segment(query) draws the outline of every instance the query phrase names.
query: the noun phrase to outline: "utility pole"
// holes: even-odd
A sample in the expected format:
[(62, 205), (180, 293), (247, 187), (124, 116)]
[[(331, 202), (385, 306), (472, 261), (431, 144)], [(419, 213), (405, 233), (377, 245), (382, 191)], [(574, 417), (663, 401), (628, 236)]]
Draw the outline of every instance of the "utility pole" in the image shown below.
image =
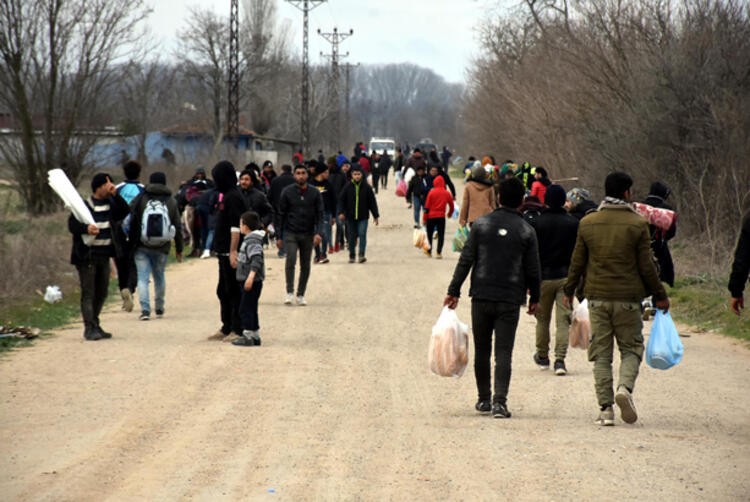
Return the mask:
[(303, 12), (303, 46), (302, 69), (301, 116), (301, 135), (300, 142), (303, 152), (309, 151), (309, 141), (310, 137), (309, 124), (309, 39), (308, 31), (309, 21), (309, 12), (328, 0), (285, 0)]
[[(330, 56), (332, 73), (331, 78), (331, 100), (333, 104), (334, 122), (334, 146), (336, 150), (340, 149), (340, 104), (339, 81), (339, 44), (349, 37), (353, 35), (353, 31), (351, 28), (348, 33), (340, 33), (335, 26), (332, 33), (324, 33), (318, 30), (318, 34), (328, 41), (332, 47), (332, 51)], [(343, 57), (349, 56), (347, 52)]]
[(350, 114), (350, 73), (352, 68), (359, 67), (361, 63), (352, 64), (348, 63), (344, 63), (343, 65), (345, 72), (345, 130), (351, 133)]
[(239, 9), (238, 0), (231, 0), (231, 5), (230, 9), (229, 58), (228, 93), (227, 128), (227, 135), (234, 141), (236, 147), (239, 137), (239, 42), (238, 44)]

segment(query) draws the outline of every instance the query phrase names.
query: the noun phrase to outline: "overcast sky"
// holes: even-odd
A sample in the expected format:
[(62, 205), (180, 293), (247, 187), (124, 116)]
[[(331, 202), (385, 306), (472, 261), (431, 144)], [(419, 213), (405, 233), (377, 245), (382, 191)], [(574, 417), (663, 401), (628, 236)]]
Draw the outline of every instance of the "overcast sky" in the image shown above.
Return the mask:
[[(477, 51), (476, 27), (502, 1), (490, 0), (329, 0), (310, 12), (310, 61), (314, 64), (321, 62), (320, 52), (330, 53), (331, 46), (316, 31), (331, 32), (335, 26), (341, 33), (353, 29), (355, 34), (340, 44), (340, 53), (351, 53), (342, 62), (370, 64), (409, 62), (430, 68), (450, 82), (463, 82), (466, 68)], [(229, 17), (230, 0), (147, 0), (153, 10), (150, 23), (154, 36), (167, 46), (173, 46), (177, 30), (183, 26), (188, 6), (197, 5)], [(292, 41), (296, 50), (301, 54), (302, 40), (302, 12), (288, 2), (277, 0), (279, 19), (291, 21)]]

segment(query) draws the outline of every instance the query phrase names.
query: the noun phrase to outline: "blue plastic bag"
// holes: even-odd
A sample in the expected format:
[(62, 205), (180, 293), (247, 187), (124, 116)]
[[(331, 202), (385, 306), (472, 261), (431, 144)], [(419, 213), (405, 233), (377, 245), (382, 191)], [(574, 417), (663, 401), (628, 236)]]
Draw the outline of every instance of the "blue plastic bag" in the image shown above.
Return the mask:
[(460, 212), (460, 207), (458, 203), (455, 203), (454, 206), (454, 210), (452, 214), (452, 219), (458, 219)]
[(682, 358), (684, 349), (675, 325), (669, 313), (666, 313), (661, 310), (657, 310), (655, 316), (650, 333), (646, 348), (646, 363), (652, 368), (664, 370), (671, 368), (680, 362)]

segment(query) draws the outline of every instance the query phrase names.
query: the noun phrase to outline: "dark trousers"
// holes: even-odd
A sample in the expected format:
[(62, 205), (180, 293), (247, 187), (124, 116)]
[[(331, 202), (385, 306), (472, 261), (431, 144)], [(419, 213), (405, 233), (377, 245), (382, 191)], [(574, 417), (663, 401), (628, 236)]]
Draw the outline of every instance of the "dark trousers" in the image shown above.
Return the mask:
[(246, 330), (255, 331), (260, 329), (259, 321), (258, 308), (259, 300), (263, 285), (263, 281), (255, 281), (250, 291), (244, 290), (244, 282), (237, 282), (241, 290), (241, 299), (239, 309), (243, 331)]
[(375, 193), (377, 194), (379, 189), (379, 182), (380, 174), (377, 172), (372, 172), (371, 177), (372, 175), (372, 185)]
[(297, 291), (297, 296), (304, 296), (307, 284), (310, 274), (312, 251), (313, 251), (313, 235), (285, 233), (283, 237), (283, 241), (286, 254), (285, 272), (286, 280), (286, 289), (287, 293), (294, 293), (294, 286), (295, 272), (298, 250), (300, 259), (300, 273)]
[(80, 305), (82, 317), (86, 328), (91, 329), (99, 326), (99, 316), (107, 296), (110, 274), (110, 263), (108, 257), (98, 257), (92, 259), (89, 264), (76, 266), (79, 276), (81, 294), (80, 299)]
[(131, 293), (135, 291), (137, 283), (137, 272), (133, 253), (129, 247), (129, 245), (123, 249), (123, 256), (119, 258), (115, 258), (115, 264), (117, 269), (118, 279), (118, 285), (120, 290), (126, 289), (130, 290)]
[(231, 331), (237, 334), (241, 334), (241, 323), (239, 313), (239, 308), (241, 295), (241, 291), (236, 278), (236, 269), (231, 267), (229, 256), (218, 256), (219, 268), (219, 280), (216, 291), (220, 304), (220, 310), (222, 326), (221, 331), (227, 336)]
[(380, 179), (382, 188), (387, 188), (387, 184), (389, 172), (390, 167), (389, 169), (385, 169), (383, 173), (381, 174)]
[(345, 238), (345, 223), (340, 221), (337, 217), (336, 222), (336, 232), (334, 245), (337, 244), (341, 247), (344, 247), (345, 243), (344, 236)]
[(490, 382), (492, 342), (494, 330), (495, 338), (494, 354), (495, 358), (494, 391), (493, 402), (505, 404), (511, 376), (511, 363), (517, 325), (519, 320), (519, 306), (506, 303), (477, 300), (472, 300), (472, 326), (475, 349), (475, 357), (474, 368), (479, 400), (490, 400), (492, 393)]
[(445, 218), (428, 218), (426, 221), (426, 231), (431, 252), (432, 250), (433, 233), (437, 231), (438, 234), (437, 253), (441, 255), (444, 243), (446, 220)]

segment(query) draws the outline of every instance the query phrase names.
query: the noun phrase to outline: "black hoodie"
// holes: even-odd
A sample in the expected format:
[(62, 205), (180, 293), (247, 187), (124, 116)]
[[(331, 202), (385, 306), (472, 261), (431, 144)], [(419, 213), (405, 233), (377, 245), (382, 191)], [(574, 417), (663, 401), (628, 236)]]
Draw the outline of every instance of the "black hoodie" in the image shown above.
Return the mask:
[(237, 186), (237, 173), (232, 163), (227, 161), (220, 161), (212, 170), (212, 175), (219, 193), (219, 199), (216, 209), (216, 225), (212, 250), (218, 254), (225, 255), (230, 252), (231, 237), (232, 231), (239, 232), (240, 217), (247, 209), (243, 198)]

